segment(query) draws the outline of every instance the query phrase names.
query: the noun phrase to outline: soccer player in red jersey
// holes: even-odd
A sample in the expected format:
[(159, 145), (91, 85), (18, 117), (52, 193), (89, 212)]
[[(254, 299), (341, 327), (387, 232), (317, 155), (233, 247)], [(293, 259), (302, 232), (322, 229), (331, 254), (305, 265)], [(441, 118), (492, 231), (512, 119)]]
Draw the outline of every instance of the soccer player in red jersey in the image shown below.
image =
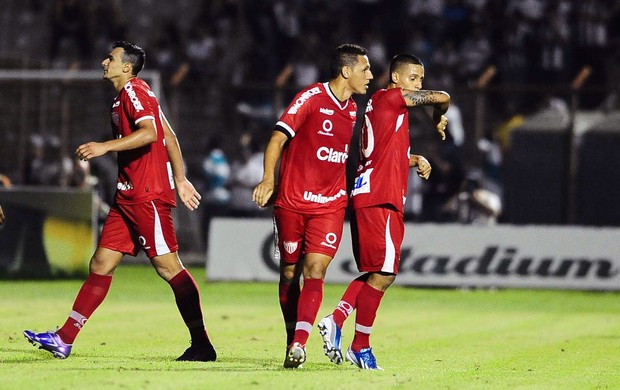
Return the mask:
[(353, 341), (346, 354), (346, 360), (364, 369), (379, 369), (370, 346), (369, 338), (379, 305), (386, 290), (393, 282), (398, 272), (401, 246), (404, 234), (404, 207), (408, 186), (408, 172), (410, 167), (417, 167), (417, 174), (426, 180), (432, 171), (429, 162), (422, 156), (410, 154), (410, 146), (408, 108), (427, 105), (434, 106), (433, 118), (437, 130), (444, 140), (447, 119), (444, 115), (449, 106), (450, 96), (442, 91), (421, 90), (425, 72), (422, 62), (414, 55), (402, 54), (394, 57), (391, 63), (389, 86), (374, 93), (366, 107), (365, 118), (360, 137), (360, 154), (356, 180), (351, 195), (352, 214), (351, 227), (354, 254), (359, 271), (365, 273), (351, 282), (334, 312), (320, 321), (318, 327), (324, 341), (325, 354), (336, 364), (342, 364), (341, 329), (348, 315), (356, 308), (355, 333)]
[[(275, 196), (274, 213), (277, 247), (276, 254), (280, 261), (279, 297), (287, 334), (287, 352), (283, 367), (296, 368), (306, 360), (305, 346), (323, 298), (323, 281), (327, 267), (335, 254), (340, 243), (347, 200), (346, 183), (346, 161), (348, 157), (350, 140), (356, 120), (357, 106), (351, 95), (366, 93), (369, 83), (373, 78), (366, 50), (358, 45), (344, 44), (337, 48), (330, 61), (330, 81), (309, 86), (298, 93), (277, 122), (274, 131), (265, 151), (263, 180), (254, 188), (253, 199), (261, 208), (268, 203), (275, 190), (276, 165), (280, 159), (278, 190)], [(303, 275), (303, 288), (300, 287), (300, 275)]]
[(91, 142), (80, 145), (75, 152), (81, 160), (90, 160), (110, 152), (117, 152), (118, 171), (117, 188), (114, 202), (106, 219), (97, 248), (90, 262), (90, 272), (76, 298), (72, 309), (64, 325), (55, 332), (35, 333), (26, 329), (24, 335), (28, 341), (62, 359), (69, 357), (74, 339), (95, 310), (103, 301), (110, 287), (114, 271), (126, 254), (134, 256), (142, 249), (149, 258), (156, 271), (172, 288), (178, 308), (191, 336), (191, 346), (176, 360), (189, 361), (216, 361), (216, 354), (205, 329), (198, 288), (192, 276), (183, 266), (177, 253), (178, 246), (170, 209), (176, 206), (175, 188), (184, 204), (191, 210), (198, 208), (201, 196), (186, 177), (180, 148), (175, 134), (160, 108), (157, 98), (145, 81), (136, 76), (144, 66), (145, 54), (143, 49), (127, 41), (118, 41), (102, 63), (105, 79), (110, 80), (118, 94), (111, 107), (113, 139), (105, 142)]

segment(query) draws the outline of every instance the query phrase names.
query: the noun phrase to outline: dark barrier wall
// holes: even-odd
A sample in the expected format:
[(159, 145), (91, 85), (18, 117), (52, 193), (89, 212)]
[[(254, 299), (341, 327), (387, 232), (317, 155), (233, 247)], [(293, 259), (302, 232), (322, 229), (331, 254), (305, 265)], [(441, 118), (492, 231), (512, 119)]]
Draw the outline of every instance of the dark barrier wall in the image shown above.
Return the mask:
[(87, 274), (90, 257), (94, 251), (96, 235), (96, 220), (93, 216), (93, 194), (89, 192), (53, 188), (31, 187), (15, 187), (10, 189), (0, 188), (0, 204), (5, 212), (6, 220), (0, 228), (0, 278), (65, 277), (81, 277)]
[(551, 113), (547, 113), (530, 118), (520, 127), (513, 130), (510, 136), (510, 151), (505, 157), (505, 215), (507, 222), (521, 224), (563, 224), (566, 220), (567, 155), (568, 131), (568, 123), (567, 118)]
[(620, 226), (620, 112), (615, 112), (608, 115), (601, 121), (582, 135), (578, 157), (578, 169), (576, 185), (577, 189), (576, 196), (577, 205), (576, 222), (580, 224), (603, 226)]

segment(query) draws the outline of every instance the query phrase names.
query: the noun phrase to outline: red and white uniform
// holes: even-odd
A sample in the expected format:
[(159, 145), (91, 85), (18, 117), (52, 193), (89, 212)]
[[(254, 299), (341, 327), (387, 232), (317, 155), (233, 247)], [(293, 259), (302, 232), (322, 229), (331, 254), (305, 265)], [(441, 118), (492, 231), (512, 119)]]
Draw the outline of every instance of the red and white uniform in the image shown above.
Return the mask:
[(359, 270), (363, 272), (382, 272), (397, 273), (400, 259), (400, 249), (404, 234), (403, 212), (408, 186), (410, 145), (409, 130), (409, 117), (407, 105), (400, 88), (378, 90), (369, 101), (366, 109), (365, 118), (360, 137), (360, 158), (351, 200), (354, 216), (351, 224), (354, 244), (354, 252)]
[(176, 204), (176, 197), (171, 167), (165, 145), (161, 111), (156, 96), (145, 82), (138, 78), (131, 78), (116, 97), (111, 107), (111, 119), (113, 135), (116, 139), (127, 136), (138, 129), (138, 124), (142, 121), (152, 121), (157, 132), (157, 142), (136, 149), (117, 152), (118, 174), (115, 201), (107, 218), (100, 237), (99, 246), (135, 256), (141, 248), (150, 258), (176, 251), (178, 246), (170, 211)]
[(329, 89), (328, 83), (318, 83), (308, 87), (297, 94), (277, 123), (276, 128), (286, 134), (290, 139), (282, 154), (279, 175), (279, 192), (274, 206), (310, 214), (319, 214), (326, 213), (346, 207), (347, 202), (346, 183), (346, 163), (349, 152), (349, 145), (357, 115), (357, 106), (352, 98), (344, 102), (339, 102)]
[(277, 122), (276, 129), (286, 134), (289, 138), (281, 157), (279, 175), (279, 189), (275, 204), (274, 214), (278, 236), (278, 248), (283, 261), (294, 264), (305, 253), (321, 253), (333, 257), (340, 243), (345, 209), (347, 204), (346, 179), (346, 164), (349, 152), (349, 145), (357, 115), (357, 106), (352, 97), (345, 102), (340, 102), (332, 93), (327, 83), (316, 83), (299, 92)]
[(409, 114), (401, 89), (397, 88), (378, 90), (368, 102), (365, 115), (365, 119), (360, 136), (360, 151), (359, 163), (351, 200), (353, 209), (384, 204), (391, 204), (398, 210), (403, 212), (408, 186), (410, 152), (409, 123)]
[(138, 128), (138, 123), (145, 120), (152, 120), (157, 133), (157, 141), (141, 148), (118, 152), (118, 172), (116, 198), (116, 203), (139, 203), (156, 199), (160, 199), (174, 207), (176, 201), (171, 167), (165, 147), (164, 134), (159, 104), (155, 95), (145, 81), (134, 77), (128, 81), (116, 97), (111, 107), (111, 116), (113, 136), (119, 138), (129, 135)]

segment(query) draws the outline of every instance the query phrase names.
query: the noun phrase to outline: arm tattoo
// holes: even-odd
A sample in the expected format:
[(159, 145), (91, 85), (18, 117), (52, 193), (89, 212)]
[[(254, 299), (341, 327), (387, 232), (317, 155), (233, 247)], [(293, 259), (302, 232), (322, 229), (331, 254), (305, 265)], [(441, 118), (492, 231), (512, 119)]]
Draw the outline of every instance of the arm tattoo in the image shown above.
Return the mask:
[(425, 90), (421, 90), (419, 91), (409, 91), (404, 94), (405, 98), (410, 100), (413, 102), (413, 106), (428, 105), (437, 103), (437, 100), (435, 96), (433, 91)]

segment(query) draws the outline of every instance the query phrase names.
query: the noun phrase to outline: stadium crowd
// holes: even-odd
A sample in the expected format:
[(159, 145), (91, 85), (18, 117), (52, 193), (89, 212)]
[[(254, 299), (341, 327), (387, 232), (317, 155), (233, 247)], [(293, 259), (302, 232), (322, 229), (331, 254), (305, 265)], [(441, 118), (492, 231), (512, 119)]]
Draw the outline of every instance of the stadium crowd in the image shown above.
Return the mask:
[[(494, 193), (501, 197), (501, 154), (506, 146), (496, 130), (509, 129), (515, 118), (546, 105), (566, 109), (568, 97), (541, 93), (534, 99), (511, 93), (489, 103), (490, 111), (482, 134), (475, 134), (471, 98), (485, 72), (492, 70), (489, 86), (501, 87), (531, 85), (568, 86), (583, 67), (591, 69), (588, 85), (607, 89), (582, 101), (583, 106), (598, 107), (609, 101), (610, 91), (619, 81), (617, 66), (620, 49), (620, 3), (609, 0), (297, 0), (219, 0), (215, 1), (181, 0), (173, 2), (104, 0), (31, 0), (27, 1), (9, 0), (1, 9), (0, 60), (3, 66), (60, 69), (101, 69), (99, 53), (107, 51), (114, 40), (124, 38), (138, 42), (147, 50), (147, 68), (162, 72), (164, 99), (168, 104), (171, 118), (181, 132), (181, 143), (185, 138), (189, 172), (214, 202), (235, 215), (263, 215), (234, 197), (246, 197), (255, 180), (256, 145), (264, 145), (279, 112), (297, 89), (326, 78), (328, 50), (344, 42), (356, 42), (368, 49), (374, 75), (373, 90), (386, 84), (385, 68), (394, 54), (405, 52), (416, 54), (430, 70), (425, 87), (449, 91), (453, 98), (448, 143), (439, 145), (422, 137), (413, 140), (434, 164), (433, 176), (426, 186), (413, 179), (413, 200), (407, 216), (424, 220), (443, 220), (459, 218), (454, 205), (461, 199), (471, 199), (482, 178), (491, 178)], [(72, 176), (61, 180), (82, 182), (84, 173), (63, 159), (58, 168)], [(231, 137), (223, 137), (215, 161), (211, 146), (224, 125)], [(12, 177), (15, 183), (27, 182), (37, 175), (26, 169), (27, 177)], [(428, 126), (422, 114), (412, 120), (413, 126)], [(42, 141), (34, 135), (33, 143)]]

